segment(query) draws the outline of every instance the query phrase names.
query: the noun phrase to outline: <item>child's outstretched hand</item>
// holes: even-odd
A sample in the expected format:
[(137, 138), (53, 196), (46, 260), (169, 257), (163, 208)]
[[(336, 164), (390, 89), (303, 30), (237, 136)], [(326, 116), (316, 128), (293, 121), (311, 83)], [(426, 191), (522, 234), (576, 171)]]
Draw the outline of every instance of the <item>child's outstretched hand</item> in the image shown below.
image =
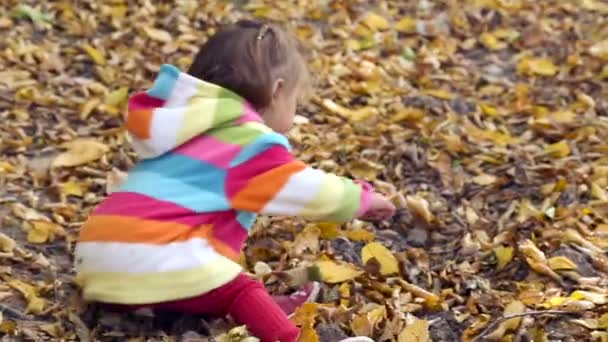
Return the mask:
[(390, 218), (395, 214), (396, 208), (394, 204), (388, 199), (384, 196), (375, 192), (372, 196), (368, 210), (363, 214), (360, 218), (364, 220), (375, 221), (379, 221)]

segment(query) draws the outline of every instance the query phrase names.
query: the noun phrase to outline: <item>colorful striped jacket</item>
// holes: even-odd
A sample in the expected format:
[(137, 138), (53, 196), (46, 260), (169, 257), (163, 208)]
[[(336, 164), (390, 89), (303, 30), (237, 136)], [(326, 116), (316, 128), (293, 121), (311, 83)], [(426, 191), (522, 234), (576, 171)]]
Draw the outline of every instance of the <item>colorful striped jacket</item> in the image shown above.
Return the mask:
[(81, 230), (75, 253), (77, 278), (86, 300), (126, 304), (145, 304), (186, 298), (202, 294), (225, 284), (242, 272), (237, 260), (257, 214), (301, 216), (309, 219), (331, 221), (347, 221), (363, 213), (367, 209), (370, 193), (355, 182), (311, 168), (292, 157), (287, 139), (264, 125), (261, 118), (245, 100), (226, 89), (200, 80), (180, 71), (175, 66), (163, 65), (151, 89), (130, 97), (126, 126), (133, 145), (141, 160), (129, 173), (126, 182), (106, 199), (93, 211)]

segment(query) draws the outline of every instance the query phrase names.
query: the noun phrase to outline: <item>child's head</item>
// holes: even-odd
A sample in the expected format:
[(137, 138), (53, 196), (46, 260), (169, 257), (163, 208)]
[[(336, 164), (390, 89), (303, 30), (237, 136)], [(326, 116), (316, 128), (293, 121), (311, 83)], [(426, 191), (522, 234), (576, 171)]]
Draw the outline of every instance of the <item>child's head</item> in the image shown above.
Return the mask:
[(224, 87), (240, 95), (253, 105), (263, 117), (267, 125), (276, 131), (284, 133), (291, 127), (295, 113), (297, 99), (303, 92), (308, 83), (308, 72), (305, 61), (299, 50), (295, 40), (275, 26), (243, 20), (211, 37), (200, 50), (187, 73), (195, 77)]

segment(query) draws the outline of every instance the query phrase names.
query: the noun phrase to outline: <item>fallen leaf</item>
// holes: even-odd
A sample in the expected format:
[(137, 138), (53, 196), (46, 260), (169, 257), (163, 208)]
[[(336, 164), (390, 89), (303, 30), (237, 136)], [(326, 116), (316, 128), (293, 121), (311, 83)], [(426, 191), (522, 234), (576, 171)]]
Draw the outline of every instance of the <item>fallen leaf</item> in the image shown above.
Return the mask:
[(494, 250), (493, 250), (497, 260), (497, 270), (499, 271), (503, 269), (512, 259), (513, 257), (514, 251), (513, 247), (509, 247), (499, 246), (494, 248)]
[(592, 56), (597, 57), (603, 60), (608, 61), (608, 39), (607, 39), (593, 45), (589, 48), (589, 52)]
[(336, 223), (326, 222), (322, 222), (317, 224), (318, 229), (319, 227), (320, 233), (320, 237), (323, 239), (332, 240), (338, 238), (340, 235), (340, 225)]
[(96, 64), (100, 65), (104, 65), (106, 64), (106, 60), (104, 55), (101, 51), (89, 44), (85, 43), (86, 44), (83, 44), (82, 48)]
[(148, 26), (144, 26), (143, 29), (146, 35), (151, 39), (159, 42), (166, 43), (171, 42), (173, 39), (170, 33), (164, 30), (151, 27)]
[(351, 280), (357, 277), (363, 273), (363, 272), (356, 267), (352, 265), (345, 263), (337, 263), (334, 261), (328, 260), (326, 261), (317, 261), (316, 264), (318, 266), (321, 273), (321, 277), (324, 282), (332, 284), (335, 283), (340, 283)]
[(415, 18), (409, 17), (405, 17), (401, 19), (396, 23), (394, 28), (399, 32), (414, 32), (416, 28), (416, 24), (417, 22)]
[(373, 30), (378, 31), (386, 30), (390, 27), (390, 23), (383, 17), (375, 13), (371, 12), (369, 12), (363, 17), (362, 22), (365, 25), (369, 28)]
[(102, 157), (109, 150), (108, 146), (95, 140), (89, 139), (78, 139), (63, 144), (62, 147), (68, 150), (67, 151), (59, 155), (53, 160), (52, 165), (54, 167), (70, 167), (82, 165), (96, 160)]
[(547, 154), (555, 158), (562, 158), (568, 156), (570, 153), (570, 149), (567, 143), (567, 142), (562, 140), (562, 141), (546, 146), (544, 150), (546, 154)]
[(419, 196), (407, 196), (406, 201), (408, 208), (412, 213), (416, 215), (422, 219), (427, 223), (434, 222), (435, 218), (429, 208), (429, 204), (427, 200)]
[(429, 332), (429, 323), (427, 320), (415, 319), (410, 323), (398, 334), (398, 342), (430, 342), (431, 340)]
[(398, 262), (394, 255), (385, 247), (381, 243), (377, 242), (372, 242), (364, 246), (361, 252), (361, 256), (364, 264), (373, 258), (380, 264), (380, 273), (385, 276), (397, 273), (399, 272), (399, 267)]
[(27, 305), (25, 311), (26, 313), (30, 313), (38, 315), (42, 313), (46, 306), (46, 301), (38, 296), (38, 292), (35, 287), (24, 282), (20, 280), (13, 279), (6, 282), (8, 285), (21, 293), (27, 301)]
[(7, 253), (12, 253), (15, 248), (16, 248), (17, 244), (15, 240), (7, 235), (1, 232), (0, 233), (0, 252)]
[[(518, 317), (510, 319), (503, 322), (491, 333), (487, 337), (488, 339), (493, 340), (498, 340), (502, 338), (508, 331), (513, 331), (517, 329), (521, 323), (523, 317)], [(513, 301), (506, 306), (503, 313), (503, 316), (506, 316), (525, 312), (526, 307), (522, 302), (518, 301)]]
[(578, 266), (572, 261), (568, 258), (564, 256), (557, 256), (548, 259), (547, 262), (550, 268), (556, 271), (561, 270), (575, 270)]
[(544, 58), (524, 58), (518, 63), (517, 67), (517, 71), (525, 75), (553, 76), (558, 73), (558, 69), (552, 61), (548, 59)]
[(350, 325), (351, 329), (355, 335), (360, 336), (364, 336), (371, 337), (378, 323), (382, 321), (386, 316), (386, 306), (381, 306), (377, 308), (357, 315), (351, 322)]
[(370, 242), (374, 240), (376, 235), (372, 232), (368, 230), (361, 228), (355, 228), (357, 229), (348, 230), (344, 232), (344, 236), (353, 241)]
[(473, 177), (472, 181), (477, 184), (480, 185), (485, 186), (490, 185), (496, 182), (497, 181), (497, 177), (493, 175), (485, 174), (480, 174), (480, 175)]
[(319, 244), (320, 230), (317, 226), (313, 225), (307, 225), (302, 232), (297, 235), (294, 241), (293, 245), (291, 249), (294, 255), (301, 255), (304, 251), (308, 250), (313, 253), (317, 253), (319, 250)]
[(66, 234), (65, 230), (59, 225), (48, 221), (41, 220), (29, 221), (31, 226), (28, 231), (27, 238), (28, 242), (40, 244), (54, 240), (55, 236), (65, 236)]

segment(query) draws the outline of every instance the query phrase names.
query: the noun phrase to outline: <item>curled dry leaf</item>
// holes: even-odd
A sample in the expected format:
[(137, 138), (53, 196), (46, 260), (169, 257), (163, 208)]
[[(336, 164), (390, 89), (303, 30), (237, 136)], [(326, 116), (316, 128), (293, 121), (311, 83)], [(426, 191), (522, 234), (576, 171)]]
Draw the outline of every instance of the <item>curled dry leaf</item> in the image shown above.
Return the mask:
[(435, 218), (429, 208), (429, 204), (427, 200), (419, 196), (407, 196), (406, 201), (408, 208), (412, 213), (422, 219), (425, 223), (430, 223), (434, 222)]

